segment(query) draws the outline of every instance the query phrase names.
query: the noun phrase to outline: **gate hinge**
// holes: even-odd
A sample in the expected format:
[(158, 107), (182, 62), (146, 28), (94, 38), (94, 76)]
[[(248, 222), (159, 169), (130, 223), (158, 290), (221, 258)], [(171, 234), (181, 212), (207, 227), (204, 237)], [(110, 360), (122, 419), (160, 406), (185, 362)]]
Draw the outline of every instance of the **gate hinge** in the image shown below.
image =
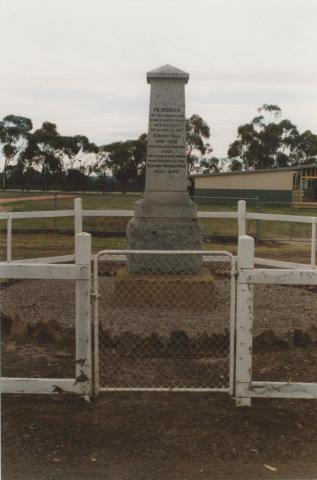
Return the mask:
[(100, 297), (100, 294), (96, 293), (95, 294), (94, 292), (90, 294), (91, 297), (96, 299)]

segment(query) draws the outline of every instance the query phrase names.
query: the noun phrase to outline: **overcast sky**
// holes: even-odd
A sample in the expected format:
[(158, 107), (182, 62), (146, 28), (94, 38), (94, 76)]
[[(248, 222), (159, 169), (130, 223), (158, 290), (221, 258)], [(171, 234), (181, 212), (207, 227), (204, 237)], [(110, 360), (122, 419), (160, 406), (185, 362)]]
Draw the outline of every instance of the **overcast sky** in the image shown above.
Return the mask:
[(237, 126), (252, 119), (258, 106), (264, 103), (276, 103), (283, 109), (284, 115), (297, 124), (300, 130), (309, 129), (317, 133), (317, 0), (19, 0), (0, 0), (0, 42), (1, 48), (0, 117), (11, 113), (31, 117), (36, 128), (46, 119), (56, 123), (60, 132), (65, 135), (84, 134), (99, 144), (136, 137), (147, 130), (149, 90), (145, 77), (147, 71), (168, 63), (189, 72), (190, 79), (186, 89), (186, 104), (187, 116), (196, 113), (202, 116), (211, 127), (214, 155), (226, 156), (228, 146), (235, 138)]

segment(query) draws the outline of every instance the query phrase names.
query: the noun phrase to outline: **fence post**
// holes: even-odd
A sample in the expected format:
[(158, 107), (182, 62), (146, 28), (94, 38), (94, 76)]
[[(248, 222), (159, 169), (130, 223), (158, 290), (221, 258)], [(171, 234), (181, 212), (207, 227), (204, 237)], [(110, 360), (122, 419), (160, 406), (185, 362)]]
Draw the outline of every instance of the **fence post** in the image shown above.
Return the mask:
[(90, 304), (91, 282), (91, 235), (87, 233), (78, 233), (75, 238), (75, 261), (76, 265), (86, 265), (89, 271), (88, 280), (77, 280), (76, 283), (76, 368), (76, 381), (80, 386), (81, 393), (89, 400), (92, 394), (92, 367), (91, 350), (92, 346), (91, 337), (91, 308)]
[(254, 268), (254, 239), (248, 235), (239, 236), (238, 243), (238, 273), (237, 296), (237, 314), (236, 337), (236, 372), (235, 393), (237, 406), (251, 406), (251, 398), (243, 396), (243, 388), (251, 383), (252, 376), (252, 336), (253, 314), (253, 285), (241, 284), (239, 278), (239, 272), (245, 269), (250, 269)]
[(74, 225), (75, 235), (82, 232), (83, 230), (82, 210), (82, 202), (81, 198), (76, 198), (74, 201)]
[[(258, 218), (256, 221), (256, 242), (260, 241), (260, 221)], [(257, 197), (256, 210), (257, 213), (260, 213), (261, 209), (259, 199), (259, 197)]]
[(311, 247), (311, 266), (314, 267), (316, 266), (316, 227), (317, 217), (314, 217), (312, 223), (312, 228)]
[(7, 224), (7, 262), (11, 262), (12, 260), (12, 217), (11, 213), (8, 213)]
[[(54, 195), (54, 209), (56, 213), (57, 210), (57, 192), (55, 192)], [(54, 220), (54, 234), (58, 233), (57, 232), (57, 219), (55, 215)]]
[(238, 234), (239, 236), (247, 234), (246, 233), (246, 204), (245, 200), (239, 200), (238, 203)]

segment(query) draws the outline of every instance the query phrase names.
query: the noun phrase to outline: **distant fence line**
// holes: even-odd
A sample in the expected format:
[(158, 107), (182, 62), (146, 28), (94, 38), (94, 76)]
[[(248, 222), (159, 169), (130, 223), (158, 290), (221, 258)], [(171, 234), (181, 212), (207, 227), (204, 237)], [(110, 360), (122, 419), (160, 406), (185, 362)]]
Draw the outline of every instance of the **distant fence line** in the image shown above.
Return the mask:
[[(91, 217), (116, 217), (131, 218), (134, 214), (134, 210), (107, 210), (103, 209), (97, 210), (82, 209), (82, 201), (79, 197), (74, 200), (74, 208), (69, 210), (38, 211), (24, 212), (0, 212), (0, 220), (5, 220), (7, 224), (6, 228), (7, 238), (7, 246), (6, 257), (8, 262), (12, 261), (12, 221), (22, 219), (54, 218), (71, 217), (74, 219), (74, 235), (84, 231), (83, 224), (84, 218)], [(238, 237), (247, 233), (247, 220), (255, 220), (256, 222), (265, 221), (270, 221), (309, 224), (311, 227), (311, 235), (310, 240), (311, 246), (310, 265), (315, 268), (316, 248), (316, 232), (317, 216), (305, 216), (251, 212), (247, 212), (246, 207), (246, 201), (240, 200), (238, 203), (238, 207), (237, 211), (198, 211), (198, 218), (203, 219), (232, 219), (237, 220)]]

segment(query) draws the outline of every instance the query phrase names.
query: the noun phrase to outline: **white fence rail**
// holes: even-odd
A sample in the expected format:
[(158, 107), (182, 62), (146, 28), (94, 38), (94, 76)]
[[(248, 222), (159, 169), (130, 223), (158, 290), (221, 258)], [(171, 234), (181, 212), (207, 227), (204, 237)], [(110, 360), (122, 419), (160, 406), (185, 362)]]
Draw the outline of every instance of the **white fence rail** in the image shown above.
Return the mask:
[[(268, 266), (291, 268), (307, 268), (316, 267), (316, 233), (317, 217), (293, 215), (270, 214), (246, 212), (246, 203), (243, 199), (238, 202), (238, 208), (236, 212), (216, 212), (204, 211), (198, 212), (198, 217), (202, 219), (236, 219), (238, 226), (238, 236), (246, 235), (246, 226), (248, 220), (263, 221), (270, 221), (296, 223), (303, 223), (311, 225), (311, 242), (310, 264), (297, 264), (293, 262), (284, 262), (276, 260), (271, 260), (259, 258), (255, 258), (255, 263)], [(13, 220), (25, 219), (52, 218), (70, 217), (74, 218), (74, 234), (78, 234), (84, 230), (83, 226), (84, 218), (91, 217), (125, 217), (130, 218), (134, 214), (133, 210), (88, 210), (82, 209), (82, 202), (80, 198), (74, 200), (74, 210), (46, 211), (22, 212), (4, 212), (0, 213), (0, 220), (6, 220), (7, 224), (7, 234), (6, 261), (9, 262), (13, 261), (12, 254), (12, 226)], [(31, 262), (39, 261), (59, 263), (74, 260), (74, 255), (63, 256), (47, 257), (40, 259), (30, 259)]]
[(92, 393), (91, 335), (90, 291), (91, 287), (91, 236), (86, 233), (78, 233), (75, 238), (75, 265), (65, 265), (14, 263), (0, 263), (0, 278), (7, 279), (41, 279), (50, 280), (59, 279), (76, 281), (76, 305), (75, 309), (76, 325), (76, 357), (74, 361), (74, 368), (75, 374), (74, 378), (18, 378), (0, 377), (0, 393), (44, 393), (48, 394), (71, 393), (83, 395), (88, 399)]
[(254, 269), (254, 239), (246, 235), (239, 236), (238, 247), (238, 266), (236, 344), (236, 400), (238, 405), (249, 406), (252, 397), (303, 398), (317, 398), (317, 383), (285, 382), (260, 382), (252, 379), (253, 320), (254, 316), (253, 309), (254, 302), (253, 295), (253, 288), (254, 284), (287, 285), (317, 285), (317, 269), (304, 270), (298, 269), (294, 270), (286, 269)]
[[(175, 256), (176, 255), (197, 254), (210, 261), (219, 261), (227, 257), (232, 264), (231, 273), (230, 348), (230, 378), (228, 387), (225, 391), (234, 394), (238, 405), (249, 406), (252, 398), (262, 397), (293, 398), (317, 398), (317, 383), (262, 381), (255, 380), (252, 375), (253, 317), (253, 285), (317, 285), (317, 269), (314, 262), (310, 266), (270, 260), (272, 266), (277, 267), (284, 263), (284, 268), (273, 269), (269, 268), (253, 268), (257, 261), (254, 255), (254, 239), (242, 233), (238, 240), (237, 269), (237, 284), (235, 273), (235, 259), (230, 253), (222, 251), (205, 252), (185, 251), (142, 251), (116, 250), (99, 252), (95, 257), (94, 295), (96, 308), (95, 313), (94, 332), (96, 343), (98, 339), (98, 270), (98, 262), (101, 257), (108, 259), (116, 255), (119, 261), (130, 254)], [(75, 237), (75, 255), (58, 258), (73, 258), (75, 265), (55, 265), (44, 259), (0, 262), (0, 278), (11, 279), (49, 279), (76, 280), (76, 356), (74, 360), (74, 378), (16, 378), (0, 377), (0, 393), (73, 393), (82, 395), (88, 399), (93, 394), (91, 310), (91, 235), (84, 233), (77, 233)], [(249, 215), (256, 215), (246, 213), (245, 204), (240, 201), (238, 213), (225, 212), (238, 218), (240, 232), (245, 232), (245, 223)], [(75, 229), (81, 229), (85, 210), (81, 209), (80, 200), (76, 199), (75, 206)], [(312, 227), (312, 234), (316, 235), (316, 217), (309, 217)], [(15, 212), (7, 215), (8, 225), (11, 225)], [(285, 215), (279, 216), (279, 221), (292, 221)], [(224, 212), (205, 212), (211, 216)], [(315, 247), (315, 238), (312, 238), (312, 247)], [(271, 221), (274, 215), (269, 215), (267, 219)], [(94, 373), (98, 372), (98, 361)], [(110, 387), (108, 391), (118, 389)]]

